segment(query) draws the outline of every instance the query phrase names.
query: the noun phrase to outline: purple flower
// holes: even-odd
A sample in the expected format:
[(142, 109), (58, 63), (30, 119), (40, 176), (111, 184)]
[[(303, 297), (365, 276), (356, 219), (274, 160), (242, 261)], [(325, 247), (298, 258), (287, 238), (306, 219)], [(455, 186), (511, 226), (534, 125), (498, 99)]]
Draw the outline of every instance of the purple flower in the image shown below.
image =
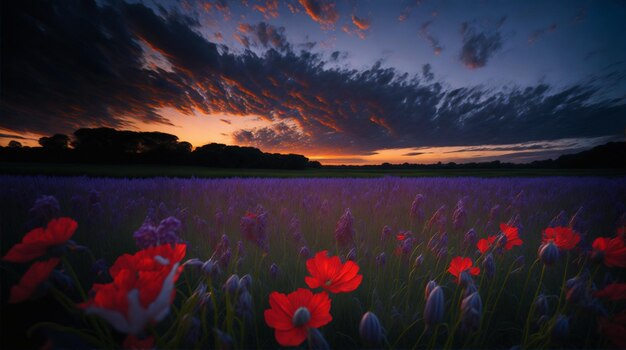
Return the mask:
[(434, 288), (438, 286), (438, 285), (434, 280), (430, 280), (426, 285), (424, 293), (425, 297), (425, 300), (427, 300), (430, 294)]
[(444, 306), (444, 296), (443, 291), (440, 286), (435, 286), (432, 290), (428, 295), (425, 306), (424, 314), (424, 318), (427, 328), (433, 328), (443, 321), (445, 311)]
[(306, 260), (307, 259), (310, 257), (310, 251), (308, 247), (306, 246), (302, 246), (299, 251), (299, 255), (301, 258)]
[(540, 317), (548, 314), (549, 307), (548, 303), (548, 299), (544, 294), (540, 294), (537, 298), (534, 303), (534, 312), (536, 316)]
[(350, 209), (346, 209), (344, 213), (340, 218), (336, 226), (334, 235), (336, 240), (339, 245), (343, 247), (351, 245), (354, 243), (355, 230), (353, 226), (353, 222), (354, 220), (352, 215)]
[(248, 240), (254, 243), (263, 250), (268, 251), (269, 245), (266, 228), (267, 226), (267, 214), (262, 207), (258, 207), (256, 213), (248, 212), (240, 219), (240, 229), (243, 236)]
[(346, 260), (353, 261), (357, 260), (356, 259), (356, 248), (351, 248), (349, 252), (348, 252), (346, 256)]
[(412, 220), (422, 220), (424, 217), (424, 211), (422, 206), (424, 201), (424, 196), (421, 194), (417, 194), (414, 199), (411, 206), (410, 212), (410, 216)]
[(482, 302), (480, 296), (477, 291), (465, 297), (462, 301), (461, 308), (461, 319), (462, 329), (467, 332), (473, 332), (477, 331), (479, 327), (481, 322), (482, 312)]
[(385, 252), (381, 252), (380, 254), (376, 256), (375, 261), (376, 259), (376, 265), (381, 267), (385, 265), (387, 260)]
[(423, 263), (424, 259), (421, 253), (420, 255), (418, 255), (414, 261), (414, 268), (419, 268)]
[(277, 278), (280, 272), (280, 270), (277, 264), (273, 263), (272, 263), (269, 269), (269, 272), (270, 278), (275, 279)]
[(226, 293), (232, 296), (236, 294), (238, 292), (239, 288), (239, 276), (235, 274), (232, 274), (226, 281), (222, 287), (225, 293)]
[(155, 228), (151, 223), (146, 222), (133, 234), (136, 244), (140, 249), (144, 249), (164, 244), (172, 244), (182, 242), (182, 241), (178, 235), (178, 232), (181, 226), (181, 222), (175, 217), (167, 217), (161, 221), (159, 225)]
[(569, 320), (565, 315), (559, 314), (556, 318), (552, 326), (551, 335), (552, 340), (557, 343), (561, 343), (568, 337), (569, 333)]
[(59, 203), (54, 196), (49, 196), (45, 195), (36, 199), (34, 205), (30, 209), (28, 213), (29, 220), (27, 225), (29, 230), (38, 227), (44, 227), (53, 219), (60, 217), (61, 213)]
[(383, 340), (384, 336), (382, 327), (379, 320), (376, 315), (372, 312), (367, 311), (362, 317), (359, 327), (359, 334), (361, 339), (366, 346), (371, 347), (381, 347)]
[(555, 263), (559, 256), (559, 250), (557, 246), (551, 241), (550, 242), (542, 244), (539, 249), (538, 254), (540, 259), (546, 266), (550, 266)]
[(389, 239), (392, 235), (392, 229), (390, 226), (386, 225), (385, 225), (382, 230), (381, 235), (381, 241), (385, 241)]
[(465, 210), (461, 201), (459, 201), (459, 204), (455, 210), (453, 214), (453, 227), (456, 229), (461, 229), (465, 227), (467, 222), (467, 214)]
[(472, 249), (477, 245), (478, 239), (477, 235), (474, 229), (472, 228), (466, 232), (464, 236), (464, 241), (463, 241), (465, 248)]
[(490, 253), (485, 256), (485, 257), (482, 263), (486, 276), (490, 279), (494, 277), (496, 269), (495, 262), (495, 261), (491, 253)]

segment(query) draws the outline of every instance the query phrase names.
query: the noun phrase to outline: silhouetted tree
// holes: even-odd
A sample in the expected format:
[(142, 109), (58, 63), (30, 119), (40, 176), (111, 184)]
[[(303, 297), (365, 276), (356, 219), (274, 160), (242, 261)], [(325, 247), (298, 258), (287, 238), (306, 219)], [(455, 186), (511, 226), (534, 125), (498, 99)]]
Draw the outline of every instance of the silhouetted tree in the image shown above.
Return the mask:
[(50, 137), (43, 137), (39, 139), (39, 143), (44, 149), (53, 150), (63, 150), (68, 149), (70, 142), (69, 136), (62, 134), (56, 134)]
[(11, 140), (8, 145), (8, 148), (15, 149), (17, 149), (22, 148), (22, 144), (20, 142), (13, 140)]

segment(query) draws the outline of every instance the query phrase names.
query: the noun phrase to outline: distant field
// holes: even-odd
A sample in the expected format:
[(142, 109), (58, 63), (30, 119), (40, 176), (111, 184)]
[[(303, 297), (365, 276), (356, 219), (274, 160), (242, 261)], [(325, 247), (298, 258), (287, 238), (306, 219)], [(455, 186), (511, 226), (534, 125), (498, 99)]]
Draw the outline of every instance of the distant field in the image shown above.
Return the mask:
[(340, 178), (347, 177), (364, 178), (389, 176), (408, 177), (445, 177), (449, 176), (490, 177), (526, 177), (549, 176), (626, 176), (626, 170), (620, 169), (438, 169), (416, 170), (348, 169), (325, 168), (321, 169), (293, 170), (261, 169), (221, 169), (190, 166), (138, 165), (69, 164), (4, 163), (0, 163), (0, 174), (21, 175), (81, 176), (99, 177), (142, 178), (154, 177), (207, 178), (251, 177), (306, 178), (319, 177)]

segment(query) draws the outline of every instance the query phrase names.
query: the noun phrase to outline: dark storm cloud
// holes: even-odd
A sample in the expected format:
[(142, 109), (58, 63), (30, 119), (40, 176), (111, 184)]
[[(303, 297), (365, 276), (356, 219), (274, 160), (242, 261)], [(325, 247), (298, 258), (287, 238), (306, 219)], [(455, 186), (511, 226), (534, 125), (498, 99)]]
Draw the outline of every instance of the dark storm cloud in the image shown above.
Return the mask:
[(307, 14), (315, 21), (321, 24), (323, 28), (328, 28), (333, 26), (337, 22), (339, 18), (339, 13), (336, 9), (334, 1), (329, 0), (299, 0), (300, 4), (304, 9)]
[(245, 144), (263, 146), (264, 148), (273, 149), (279, 148), (288, 150), (294, 147), (308, 147), (308, 140), (297, 127), (288, 125), (282, 122), (280, 122), (269, 127), (256, 128), (251, 130), (241, 130), (237, 131), (232, 135), (238, 143)]
[[(238, 30), (243, 34), (247, 34), (246, 47), (250, 46), (251, 42), (258, 46), (266, 49), (272, 47), (278, 50), (283, 51), (290, 49), (290, 45), (285, 36), (285, 27), (276, 27), (270, 24), (263, 22), (261, 22), (255, 25), (245, 24), (239, 24)], [(248, 36), (252, 38), (251, 41)]]
[(440, 55), (443, 49), (444, 48), (440, 45), (439, 40), (429, 33), (429, 28), (432, 23), (432, 21), (428, 21), (424, 23), (423, 23), (420, 29), (419, 33), (422, 38), (428, 42), (431, 48), (432, 48), (435, 55)]
[(529, 44), (533, 44), (542, 37), (549, 33), (552, 33), (556, 31), (558, 26), (555, 22), (548, 27), (536, 30), (529, 36), (528, 41)]
[(0, 138), (12, 139), (21, 140), (32, 140), (31, 138), (27, 138), (19, 135), (9, 134), (0, 133)]
[(422, 74), (425, 80), (428, 81), (432, 81), (434, 78), (434, 74), (432, 71), (432, 67), (430, 64), (426, 64), (422, 66)]
[(488, 61), (496, 52), (502, 48), (502, 36), (499, 29), (507, 17), (503, 17), (496, 25), (496, 29), (478, 28), (475, 23), (464, 22), (461, 26), (461, 32), (463, 45), (459, 57), (462, 63), (469, 69), (474, 69), (484, 67)]
[[(237, 54), (206, 40), (189, 23), (177, 17), (161, 16), (143, 5), (118, 2), (101, 7), (89, 2), (77, 0), (26, 5), (21, 2), (2, 3), (2, 113), (0, 128), (13, 132), (67, 133), (84, 126), (124, 127), (132, 119), (155, 123), (169, 123), (158, 111), (162, 107), (172, 107), (184, 113), (225, 114), (231, 117), (255, 115), (268, 123), (266, 127), (239, 130), (232, 135), (241, 143), (253, 144), (267, 150), (334, 151), (338, 149), (350, 154), (365, 154), (380, 149), (428, 146), (460, 146), (509, 144), (538, 140), (623, 134), (624, 102), (602, 100), (593, 84), (575, 85), (561, 91), (547, 85), (494, 91), (479, 87), (451, 89), (427, 76), (410, 76), (382, 66), (380, 62), (365, 70), (330, 68), (323, 56), (304, 51), (267, 49), (262, 55), (249, 51)], [(144, 44), (167, 59), (172, 69), (144, 68)]]

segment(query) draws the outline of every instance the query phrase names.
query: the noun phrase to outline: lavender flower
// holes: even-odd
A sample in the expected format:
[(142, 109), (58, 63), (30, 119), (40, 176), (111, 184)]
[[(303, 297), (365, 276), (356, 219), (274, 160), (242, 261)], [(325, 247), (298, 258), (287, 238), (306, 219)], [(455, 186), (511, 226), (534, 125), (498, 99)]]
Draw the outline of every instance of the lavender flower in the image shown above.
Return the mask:
[(353, 226), (354, 219), (351, 213), (350, 209), (346, 209), (344, 213), (340, 218), (336, 226), (334, 236), (335, 234), (335, 239), (339, 245), (343, 247), (351, 245), (354, 243), (355, 230)]
[(162, 220), (156, 228), (151, 223), (146, 222), (133, 234), (136, 244), (140, 249), (144, 249), (165, 244), (172, 244), (182, 242), (182, 241), (178, 235), (178, 231), (181, 227), (181, 223), (176, 217), (169, 217)]
[(425, 197), (421, 194), (417, 194), (414, 199), (411, 206), (410, 212), (410, 216), (412, 220), (420, 221), (423, 220), (424, 216), (424, 211), (422, 206), (425, 199)]
[(384, 266), (385, 265), (387, 260), (385, 252), (381, 252), (380, 254), (376, 256), (375, 261), (376, 259), (376, 265), (380, 267)]
[(467, 214), (463, 206), (463, 205), (462, 201), (459, 201), (459, 203), (453, 214), (453, 227), (456, 229), (461, 229), (465, 227), (467, 222)]
[(351, 248), (349, 252), (348, 252), (346, 256), (346, 260), (353, 261), (357, 260), (356, 259), (356, 248)]
[(61, 214), (59, 203), (54, 196), (49, 196), (45, 195), (36, 199), (35, 203), (30, 209), (28, 213), (29, 220), (27, 225), (29, 230), (38, 227), (46, 227), (47, 223), (53, 219), (58, 218)]
[(486, 276), (490, 279), (494, 277), (496, 269), (495, 262), (495, 261), (491, 253), (490, 253), (485, 256), (485, 257), (482, 263)]
[(387, 241), (392, 235), (392, 229), (390, 226), (386, 225), (385, 225), (382, 230), (381, 235), (381, 241)]
[(476, 233), (474, 229), (472, 228), (466, 232), (464, 236), (464, 239), (463, 243), (466, 249), (473, 249), (476, 245), (478, 241), (478, 238)]
[(267, 214), (262, 207), (258, 207), (256, 213), (249, 212), (240, 219), (240, 229), (244, 238), (254, 243), (263, 250), (267, 251), (269, 244), (267, 234)]

